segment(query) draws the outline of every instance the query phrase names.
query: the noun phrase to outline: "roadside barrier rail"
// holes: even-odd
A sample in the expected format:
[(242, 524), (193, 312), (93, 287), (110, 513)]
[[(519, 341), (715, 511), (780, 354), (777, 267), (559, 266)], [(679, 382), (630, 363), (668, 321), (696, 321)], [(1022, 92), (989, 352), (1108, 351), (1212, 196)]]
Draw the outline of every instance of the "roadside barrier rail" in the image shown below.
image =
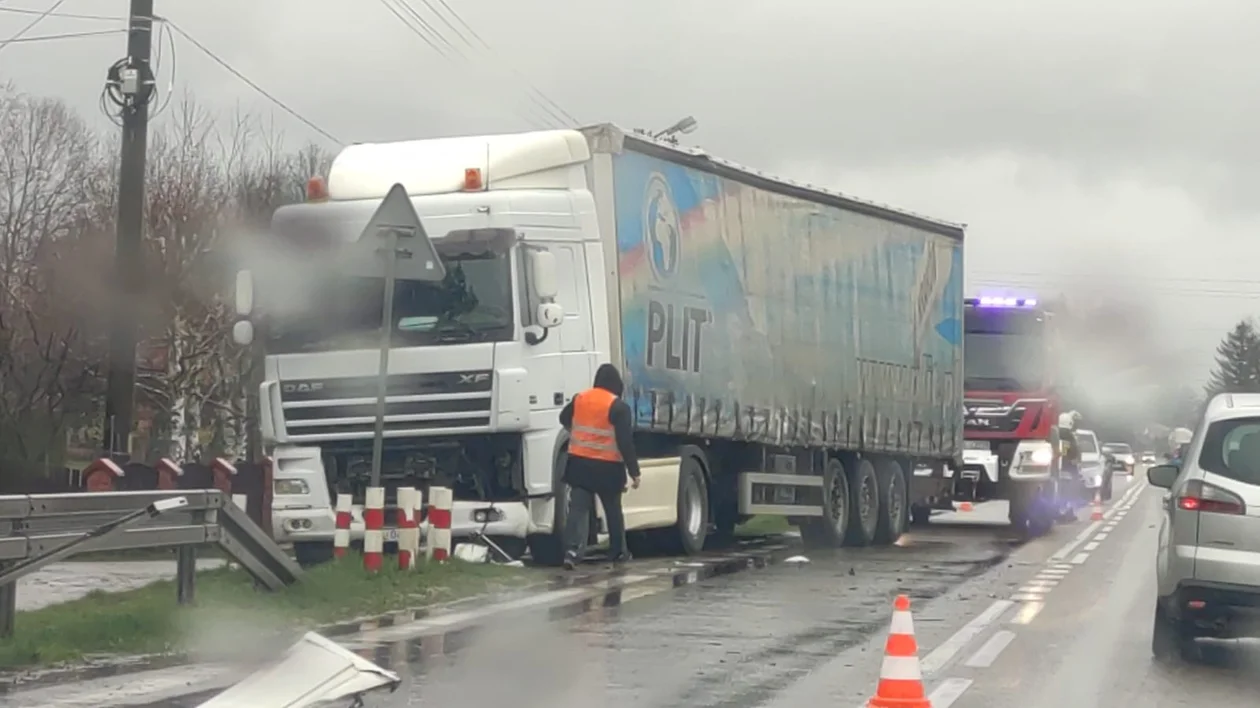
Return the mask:
[(72, 555), (90, 552), (169, 548), (176, 551), (177, 598), (182, 605), (192, 601), (195, 592), (196, 548), (214, 545), (252, 575), (258, 585), (272, 591), (300, 582), (302, 570), (226, 493), (217, 489), (192, 490), (101, 492), (0, 496), (0, 637), (12, 637), (16, 615), (17, 580), (45, 565)]

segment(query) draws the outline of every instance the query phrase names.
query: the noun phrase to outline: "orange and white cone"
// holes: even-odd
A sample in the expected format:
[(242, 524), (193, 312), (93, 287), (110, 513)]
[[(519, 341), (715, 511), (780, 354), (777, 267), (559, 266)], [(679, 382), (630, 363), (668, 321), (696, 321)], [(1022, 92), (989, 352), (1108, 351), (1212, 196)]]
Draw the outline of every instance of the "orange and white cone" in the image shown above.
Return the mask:
[(1092, 505), (1091, 521), (1102, 521), (1104, 517), (1103, 509), (1100, 492), (1096, 492)]
[(918, 655), (917, 643), (915, 639), (909, 599), (903, 594), (896, 598), (876, 695), (868, 703), (868, 708), (931, 708), (931, 701), (926, 697)]

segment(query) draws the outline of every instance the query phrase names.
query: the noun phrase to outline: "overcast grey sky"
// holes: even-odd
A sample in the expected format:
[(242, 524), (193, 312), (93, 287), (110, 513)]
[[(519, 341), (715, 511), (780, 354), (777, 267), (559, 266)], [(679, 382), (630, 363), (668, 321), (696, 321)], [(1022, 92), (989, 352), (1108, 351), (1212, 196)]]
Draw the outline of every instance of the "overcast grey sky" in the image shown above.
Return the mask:
[[(1142, 301), (1171, 348), (1191, 351), (1189, 377), (1201, 377), (1217, 339), (1237, 318), (1260, 313), (1260, 135), (1260, 3), (1253, 0), (830, 0), (533, 0), (445, 0), (459, 17), (436, 18), (441, 0), (406, 0), (406, 4), (462, 52), (445, 59), (386, 7), (408, 12), (399, 0), (157, 0), (157, 9), (244, 74), (342, 141), (382, 140), (528, 128), (539, 110), (526, 86), (532, 85), (580, 121), (660, 128), (690, 113), (700, 126), (688, 139), (730, 159), (874, 200), (969, 224), (969, 291), (1006, 284), (1042, 294), (1067, 287), (1092, 297)], [(61, 97), (94, 117), (103, 70), (124, 51), (123, 35), (10, 45), (0, 52), (0, 81), (11, 80), (27, 91)], [(177, 35), (174, 86), (228, 111), (235, 104), (274, 114), (296, 140), (316, 136)], [(56, 0), (0, 0), (0, 42), (33, 18), (11, 9), (44, 11)], [(122, 23), (51, 17), (27, 36), (120, 27)], [(122, 15), (127, 0), (66, 0), (58, 12)], [(461, 18), (486, 42), (488, 51), (458, 23)], [(160, 73), (171, 79), (169, 50)], [(465, 46), (454, 27), (474, 41)]]

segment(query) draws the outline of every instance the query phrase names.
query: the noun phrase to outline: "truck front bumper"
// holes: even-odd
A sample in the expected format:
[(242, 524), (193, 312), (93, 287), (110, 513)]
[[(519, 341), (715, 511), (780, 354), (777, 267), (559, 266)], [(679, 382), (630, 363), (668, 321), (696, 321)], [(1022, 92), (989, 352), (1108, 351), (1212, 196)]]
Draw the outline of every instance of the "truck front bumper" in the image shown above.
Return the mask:
[[(477, 532), (492, 536), (523, 538), (529, 533), (530, 518), (527, 506), (522, 502), (486, 502), (456, 501), (452, 508), (452, 539), (468, 538)], [(335, 514), (331, 508), (299, 507), (273, 508), (272, 518), (274, 539), (280, 543), (317, 542), (332, 542), (335, 528)], [(352, 541), (361, 541), (365, 530), (361, 505), (353, 509), (350, 533)], [(396, 513), (392, 510), (386, 510), (386, 542), (396, 540)], [(422, 530), (427, 529), (427, 523), (421, 523)]]

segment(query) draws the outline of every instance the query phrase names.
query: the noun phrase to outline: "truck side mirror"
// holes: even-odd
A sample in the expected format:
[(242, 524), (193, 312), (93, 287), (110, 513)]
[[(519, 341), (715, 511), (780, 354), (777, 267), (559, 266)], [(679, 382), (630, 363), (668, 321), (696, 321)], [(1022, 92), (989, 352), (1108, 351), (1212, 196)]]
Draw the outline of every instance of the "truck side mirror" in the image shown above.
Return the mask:
[(548, 329), (558, 327), (563, 323), (563, 307), (557, 303), (543, 303), (538, 306), (536, 317), (537, 324), (542, 327)]
[(242, 270), (237, 273), (235, 287), (235, 310), (238, 317), (247, 317), (252, 314), (254, 305), (254, 283), (251, 270)]
[(239, 320), (233, 324), (232, 333), (234, 342), (241, 346), (248, 346), (253, 343), (254, 337), (254, 327), (252, 322), (248, 320)]
[(558, 276), (555, 256), (550, 251), (542, 250), (528, 250), (528, 264), (530, 272), (530, 279), (534, 292), (538, 299), (546, 302), (554, 300), (558, 294)]

